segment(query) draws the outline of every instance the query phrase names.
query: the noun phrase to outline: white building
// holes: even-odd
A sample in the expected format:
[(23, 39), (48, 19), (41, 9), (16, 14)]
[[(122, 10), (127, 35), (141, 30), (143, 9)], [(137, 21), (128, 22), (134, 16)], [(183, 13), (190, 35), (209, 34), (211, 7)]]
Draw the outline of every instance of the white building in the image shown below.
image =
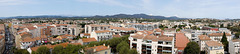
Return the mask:
[(206, 54), (224, 54), (224, 48), (222, 43), (215, 41), (208, 41), (207, 40), (206, 45), (205, 51), (206, 49)]
[(164, 53), (175, 54), (174, 47), (174, 37), (161, 37), (152, 35), (146, 34), (139, 32), (138, 33), (132, 34), (130, 35), (129, 39), (130, 43), (130, 47), (131, 49), (135, 49), (137, 50), (139, 54), (160, 54)]
[(108, 40), (112, 38), (112, 32), (108, 30), (103, 30), (101, 31), (95, 31), (91, 32), (90, 37), (91, 38), (95, 38), (97, 41)]
[(129, 23), (125, 26), (127, 27), (131, 27), (134, 28), (138, 31), (149, 30), (153, 30), (157, 28), (158, 28), (158, 24), (152, 23)]
[(232, 54), (239, 54), (240, 52), (240, 39), (237, 39), (229, 41), (229, 53)]
[(205, 35), (201, 35), (197, 37), (199, 38), (198, 45), (200, 46), (200, 50), (203, 51), (204, 51), (204, 50), (206, 43), (204, 42), (211, 41), (211, 39), (207, 36)]
[(99, 25), (95, 24), (91, 24), (89, 25), (85, 25), (85, 33), (90, 33), (94, 31), (105, 30), (109, 30), (110, 26), (111, 25)]
[[(213, 41), (221, 41), (223, 34), (224, 33), (212, 33), (208, 35)], [(228, 41), (232, 40), (231, 34), (227, 33), (225, 33), (226, 36)]]

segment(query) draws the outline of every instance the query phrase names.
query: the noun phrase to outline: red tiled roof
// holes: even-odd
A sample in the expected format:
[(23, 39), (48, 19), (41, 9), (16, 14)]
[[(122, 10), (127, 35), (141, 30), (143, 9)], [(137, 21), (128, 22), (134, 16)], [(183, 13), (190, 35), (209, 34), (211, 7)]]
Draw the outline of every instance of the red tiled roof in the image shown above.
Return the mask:
[(207, 41), (206, 44), (208, 46), (223, 46), (223, 44), (216, 41)]
[(205, 40), (211, 40), (208, 36), (204, 35), (199, 35), (201, 36), (198, 36), (200, 40), (204, 41)]
[[(212, 33), (210, 34), (208, 35), (210, 36), (223, 36), (223, 33)], [(227, 35), (225, 36), (230, 36), (232, 35), (228, 33), (224, 33)]]
[(101, 45), (101, 46), (89, 47), (84, 50), (95, 49), (97, 50), (95, 51), (100, 51), (109, 49), (111, 49), (105, 46)]
[(98, 41), (94, 38), (83, 38), (82, 41), (85, 42), (89, 42)]
[(96, 33), (100, 33), (111, 32), (109, 30), (104, 30), (100, 31), (95, 31)]
[(190, 42), (188, 38), (183, 34), (185, 33), (176, 33), (176, 46), (178, 49), (179, 50), (184, 50), (184, 49), (187, 45), (188, 42)]

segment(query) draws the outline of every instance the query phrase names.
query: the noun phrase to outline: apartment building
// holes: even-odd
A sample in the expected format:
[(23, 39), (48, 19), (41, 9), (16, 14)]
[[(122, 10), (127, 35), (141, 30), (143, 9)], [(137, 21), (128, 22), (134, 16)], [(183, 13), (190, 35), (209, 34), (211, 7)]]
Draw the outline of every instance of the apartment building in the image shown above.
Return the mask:
[(90, 33), (94, 31), (105, 30), (109, 30), (110, 26), (111, 25), (99, 25), (95, 24), (91, 24), (89, 25), (85, 25), (85, 33)]
[(206, 49), (206, 54), (224, 54), (224, 47), (222, 46), (225, 46), (221, 43), (216, 41), (208, 41), (206, 42), (206, 46), (205, 51)]
[(163, 35), (170, 36), (175, 36), (176, 30), (175, 28), (166, 28), (162, 31), (164, 31)]
[(20, 44), (21, 48), (22, 49), (26, 49), (30, 47), (33, 47), (35, 44), (36, 39), (35, 41), (33, 38), (27, 37), (25, 38), (21, 41), (20, 40), (21, 46)]
[(5, 48), (5, 37), (1, 35), (0, 36), (0, 53), (2, 54), (4, 52)]
[(232, 54), (240, 54), (240, 39), (237, 39), (229, 41), (229, 53)]
[(131, 27), (136, 29), (138, 31), (149, 30), (153, 30), (157, 28), (158, 28), (158, 24), (154, 23), (128, 23), (127, 22), (126, 27), (131, 28)]
[[(212, 33), (207, 35), (214, 41), (221, 41), (223, 34), (224, 33)], [(228, 41), (232, 40), (231, 34), (227, 33), (225, 33), (226, 36)]]
[(56, 34), (54, 35), (62, 35), (66, 34), (75, 35), (75, 36), (79, 35), (80, 31), (80, 26), (75, 25), (61, 24), (56, 24), (55, 26), (57, 27), (54, 29), (57, 29), (52, 32)]
[(84, 39), (80, 39), (79, 41), (82, 45), (86, 45), (90, 43), (91, 42), (98, 41), (94, 38), (82, 38)]
[(138, 33), (132, 34), (130, 35), (129, 39), (130, 43), (130, 47), (131, 49), (135, 49), (137, 50), (139, 54), (165, 54), (163, 53), (171, 54), (175, 54), (174, 47), (174, 37), (158, 36), (151, 35), (142, 33), (143, 32), (136, 32)]
[(136, 32), (136, 29), (134, 28), (130, 28), (118, 27), (111, 26), (109, 29), (111, 29), (109, 30), (115, 33), (113, 34), (119, 35), (123, 35), (132, 33)]
[(107, 30), (100, 30), (102, 31), (98, 30), (100, 31), (95, 31), (91, 32), (90, 37), (91, 38), (95, 38), (97, 41), (108, 40), (114, 37), (112, 36), (113, 34), (111, 31)]
[(5, 36), (5, 28), (4, 24), (0, 24), (0, 35)]
[(211, 41), (211, 38), (207, 37), (209, 36), (203, 35), (199, 35), (198, 37), (199, 39), (198, 44), (200, 48), (201, 51), (205, 51), (204, 50), (206, 43), (204, 42)]

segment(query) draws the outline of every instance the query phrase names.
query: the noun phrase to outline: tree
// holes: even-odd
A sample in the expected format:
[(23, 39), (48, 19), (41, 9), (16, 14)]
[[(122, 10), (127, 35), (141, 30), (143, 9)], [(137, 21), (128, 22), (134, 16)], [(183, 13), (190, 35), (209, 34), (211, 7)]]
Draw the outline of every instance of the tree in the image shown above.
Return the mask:
[(75, 45), (69, 44), (65, 47), (67, 48), (63, 50), (64, 52), (64, 54), (75, 54), (82, 53), (80, 51), (84, 48), (80, 45)]
[(131, 49), (128, 54), (138, 54), (138, 53), (136, 49)]
[(25, 49), (17, 49), (17, 51), (16, 49), (14, 53), (17, 54), (31, 54)]
[(125, 54), (129, 52), (129, 47), (125, 46), (121, 47), (121, 49), (119, 50), (119, 54)]
[(52, 51), (53, 54), (61, 54), (62, 50), (63, 50), (63, 46), (61, 45), (57, 45), (57, 47), (56, 45)]
[(184, 49), (184, 54), (199, 54), (200, 53), (200, 49), (199, 45), (195, 42), (189, 42), (185, 48)]
[(48, 48), (45, 46), (41, 46), (37, 49), (37, 53), (40, 54), (50, 54), (50, 52), (49, 48)]
[(238, 33), (235, 33), (235, 38), (237, 38), (238, 40), (240, 33), (240, 32), (236, 32)]
[(225, 33), (224, 31), (221, 41), (224, 46), (224, 50), (227, 51), (228, 51), (228, 43), (227, 38)]
[(123, 48), (121, 47), (125, 47), (129, 48), (129, 46), (127, 42), (123, 41), (122, 42), (118, 44), (116, 48), (118, 52)]

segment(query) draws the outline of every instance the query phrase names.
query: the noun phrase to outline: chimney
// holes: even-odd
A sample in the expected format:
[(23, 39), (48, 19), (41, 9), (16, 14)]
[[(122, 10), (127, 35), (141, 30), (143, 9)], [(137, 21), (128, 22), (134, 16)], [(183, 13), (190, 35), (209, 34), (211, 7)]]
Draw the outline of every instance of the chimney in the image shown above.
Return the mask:
[(103, 46), (106, 46), (104, 43)]
[(93, 52), (96, 52), (96, 49), (94, 49)]
[(107, 47), (110, 48), (109, 44)]

